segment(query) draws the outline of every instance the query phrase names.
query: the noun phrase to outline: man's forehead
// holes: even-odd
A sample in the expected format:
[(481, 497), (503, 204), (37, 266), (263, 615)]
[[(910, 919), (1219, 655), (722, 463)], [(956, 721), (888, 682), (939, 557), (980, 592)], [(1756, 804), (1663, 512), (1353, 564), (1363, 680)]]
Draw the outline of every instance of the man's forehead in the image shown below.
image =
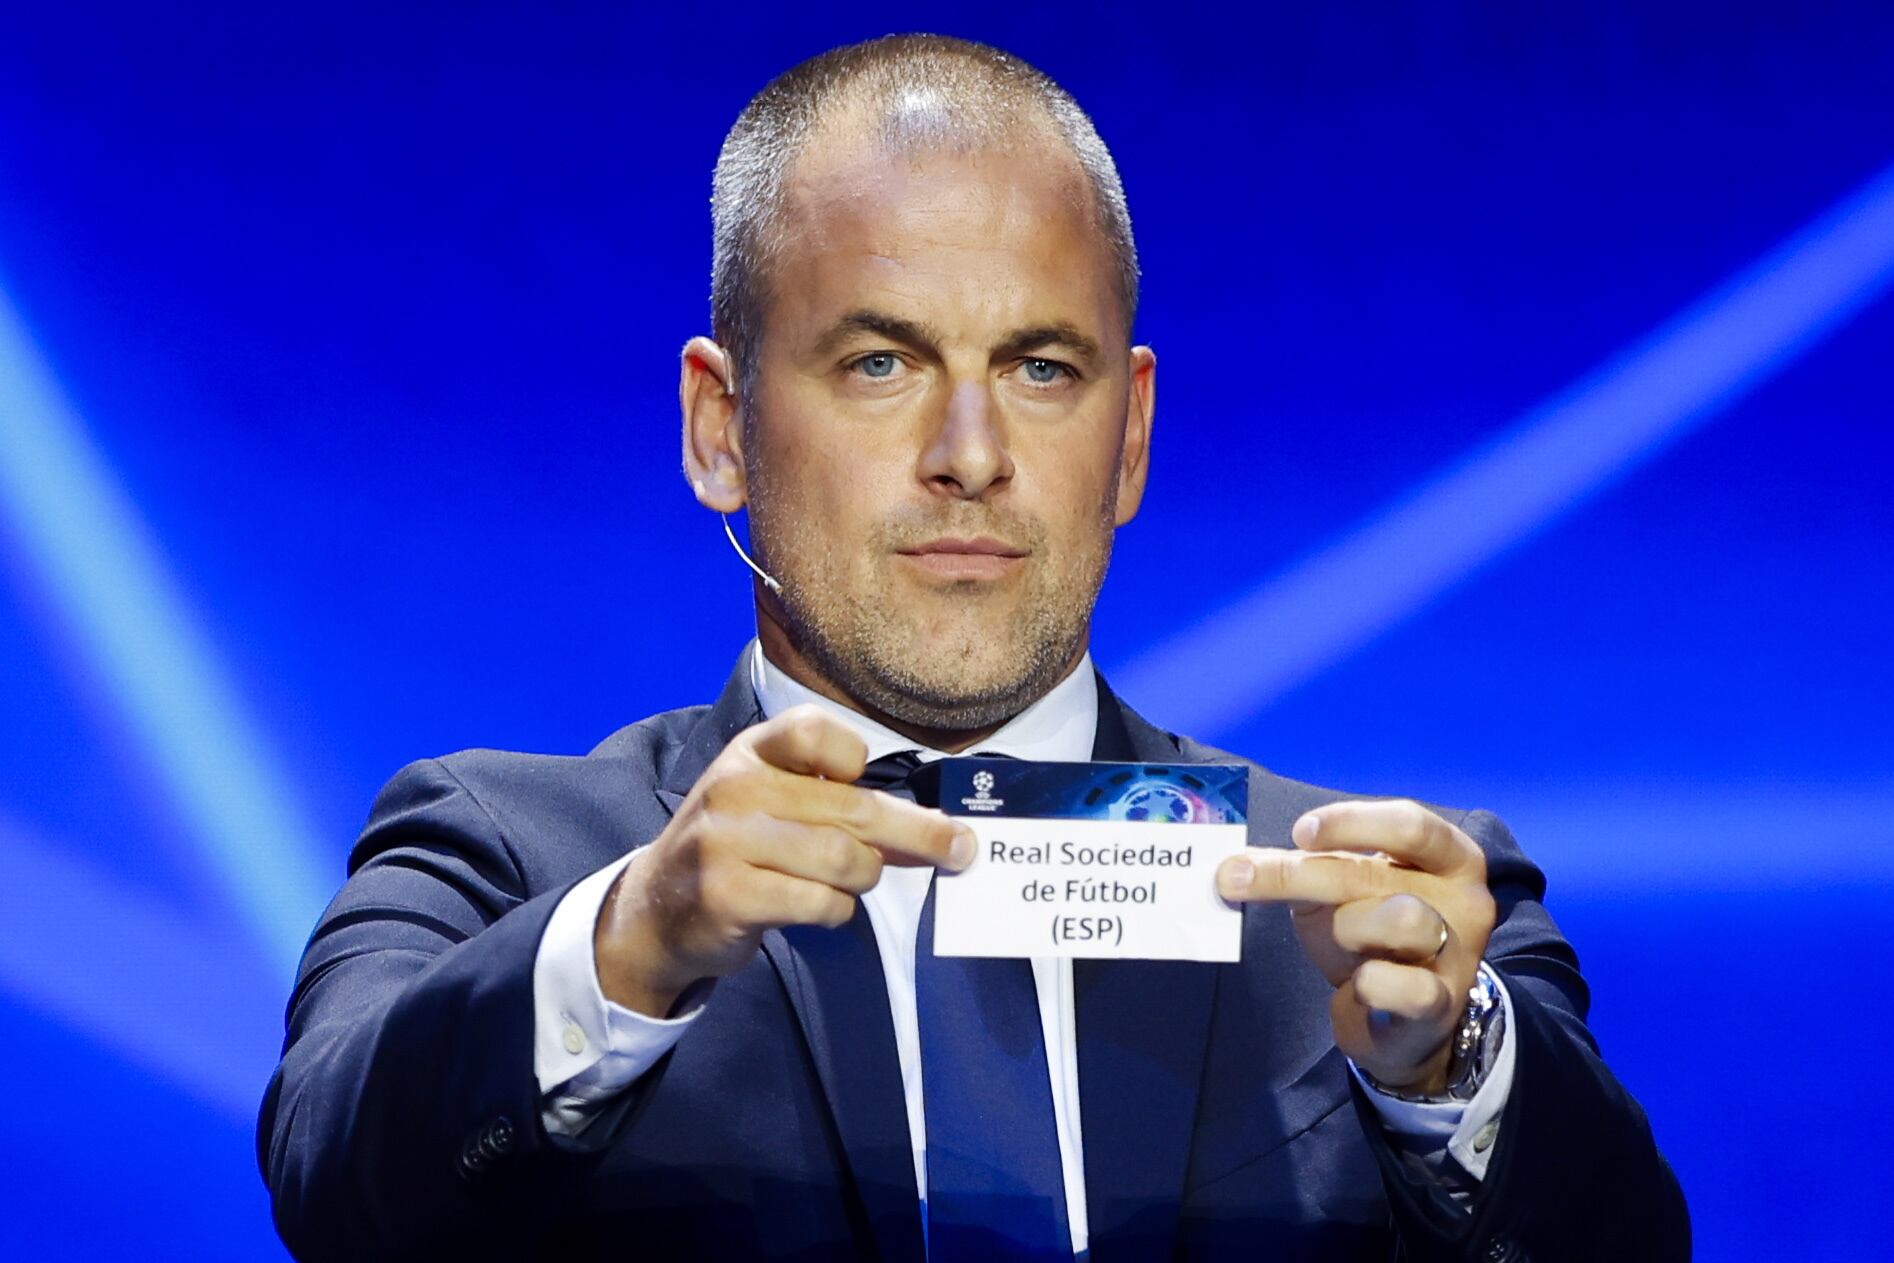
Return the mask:
[(1044, 309), (1049, 297), (1071, 310), (1055, 314), (1093, 325), (1111, 304), (1111, 256), (1091, 210), (1089, 185), (1070, 150), (1054, 141), (1028, 136), (1013, 144), (889, 146), (870, 128), (854, 143), (827, 134), (800, 156), (787, 181), (776, 264), (785, 282), (777, 297), (808, 318), (819, 309), (859, 307), (881, 289), (886, 297), (960, 298), (956, 305), (1008, 319), (1033, 306), (1035, 319), (1054, 314)]

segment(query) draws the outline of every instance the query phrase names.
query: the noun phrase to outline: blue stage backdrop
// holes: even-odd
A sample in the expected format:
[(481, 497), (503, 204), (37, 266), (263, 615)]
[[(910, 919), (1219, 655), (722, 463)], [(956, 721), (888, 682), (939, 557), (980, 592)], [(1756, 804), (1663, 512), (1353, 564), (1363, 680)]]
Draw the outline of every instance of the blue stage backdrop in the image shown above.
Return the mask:
[(1151, 716), (1305, 779), (1499, 810), (1551, 876), (1549, 905), (1582, 954), (1604, 1051), (1649, 1112), (1691, 1200), (1704, 1259), (1877, 1257), (1894, 1099), (1885, 950), (1894, 937), (1894, 518), (1888, 426), (1894, 407), (1894, 6), (1859, 3), (1505, 5), (1450, 1), (1423, 5), (826, 7), (452, 6), (13, 6), (0, 33), (0, 1056), (7, 1258), (278, 1258), (251, 1140), (294, 959), (377, 786), (408, 759), (479, 745), (574, 753), (650, 711), (710, 698), (749, 631), (748, 581), (677, 472), (676, 350), (706, 323), (709, 172), (723, 129), (769, 75), (822, 48), (902, 25), (1007, 45), (1071, 87), (1119, 155), (1147, 272), (1140, 332), (1162, 359), (1154, 480), (1144, 515), (1122, 535), (1094, 641), (1103, 669)]

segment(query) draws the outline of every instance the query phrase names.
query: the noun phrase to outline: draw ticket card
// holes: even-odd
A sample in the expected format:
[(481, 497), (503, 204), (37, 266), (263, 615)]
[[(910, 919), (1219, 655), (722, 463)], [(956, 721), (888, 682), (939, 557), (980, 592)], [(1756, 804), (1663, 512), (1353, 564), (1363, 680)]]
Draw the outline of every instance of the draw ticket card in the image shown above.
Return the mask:
[(1241, 913), (1218, 897), (1214, 873), (1220, 861), (1246, 847), (1247, 770), (1240, 766), (1107, 763), (1043, 763), (991, 758), (955, 758), (940, 762), (940, 806), (972, 828), (979, 842), (975, 861), (961, 874), (937, 873), (934, 951), (944, 956), (1128, 958), (1230, 962), (1240, 959)]

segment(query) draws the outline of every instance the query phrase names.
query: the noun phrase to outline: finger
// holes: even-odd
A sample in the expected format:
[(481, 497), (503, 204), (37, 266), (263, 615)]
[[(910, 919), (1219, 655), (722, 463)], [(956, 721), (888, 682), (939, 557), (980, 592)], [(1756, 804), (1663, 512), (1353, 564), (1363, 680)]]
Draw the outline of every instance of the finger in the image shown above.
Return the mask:
[(1311, 853), (1349, 851), (1384, 853), (1404, 865), (1439, 875), (1456, 875), (1484, 861), (1480, 850), (1464, 833), (1418, 803), (1407, 800), (1332, 803), (1302, 815), (1291, 831), (1296, 847)]
[(1335, 907), (1330, 928), (1336, 944), (1346, 951), (1369, 958), (1424, 965), (1440, 956), (1452, 934), (1448, 922), (1430, 903), (1415, 895), (1402, 893), (1375, 899), (1358, 900)]
[(1325, 905), (1298, 905), (1291, 908), (1292, 925), (1304, 951), (1332, 988), (1345, 984), (1362, 962), (1362, 957), (1341, 947), (1334, 939), (1332, 924), (1335, 908)]
[(833, 826), (804, 824), (755, 813), (729, 823), (732, 835), (741, 839), (736, 853), (758, 867), (824, 884), (849, 894), (861, 894), (877, 885), (884, 865), (881, 853), (844, 830)]
[(1445, 982), (1430, 969), (1380, 960), (1367, 960), (1355, 971), (1352, 982), (1354, 997), (1364, 1007), (1430, 1030), (1438, 1027), (1455, 1008), (1452, 992)]
[(976, 839), (970, 829), (942, 813), (891, 794), (829, 780), (785, 775), (771, 783), (770, 814), (802, 823), (835, 827), (882, 852), (886, 862), (902, 866), (932, 865), (958, 872), (973, 860)]
[(1384, 1085), (1419, 1086), (1444, 1069), (1444, 1062), (1451, 1054), (1451, 1017), (1444, 1022), (1417, 1021), (1364, 1005), (1356, 997), (1352, 983), (1334, 991), (1329, 1010), (1337, 1044), (1343, 1052)]
[(828, 884), (749, 865), (734, 865), (720, 871), (712, 890), (707, 891), (708, 901), (721, 918), (746, 934), (791, 925), (818, 925), (836, 928), (851, 921), (856, 907), (855, 897)]
[(805, 776), (819, 776), (846, 783), (860, 778), (866, 765), (867, 749), (861, 737), (840, 720), (812, 703), (795, 706), (752, 730), (752, 749), (763, 761), (778, 769)]
[(1427, 875), (1400, 869), (1385, 858), (1345, 852), (1305, 852), (1265, 847), (1250, 848), (1223, 862), (1218, 869), (1218, 889), (1226, 899), (1241, 902), (1276, 902), (1335, 905), (1416, 889)]

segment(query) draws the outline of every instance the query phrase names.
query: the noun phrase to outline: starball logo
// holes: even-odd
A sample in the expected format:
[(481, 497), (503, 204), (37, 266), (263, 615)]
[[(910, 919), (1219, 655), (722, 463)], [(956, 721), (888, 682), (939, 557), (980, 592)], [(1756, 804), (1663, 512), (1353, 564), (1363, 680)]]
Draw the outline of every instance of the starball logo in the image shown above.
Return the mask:
[(991, 792), (996, 782), (994, 774), (987, 770), (981, 770), (974, 773), (971, 780), (975, 792), (974, 796), (964, 797), (960, 800), (963, 807), (970, 812), (992, 813), (1004, 805), (1004, 799), (993, 796)]

